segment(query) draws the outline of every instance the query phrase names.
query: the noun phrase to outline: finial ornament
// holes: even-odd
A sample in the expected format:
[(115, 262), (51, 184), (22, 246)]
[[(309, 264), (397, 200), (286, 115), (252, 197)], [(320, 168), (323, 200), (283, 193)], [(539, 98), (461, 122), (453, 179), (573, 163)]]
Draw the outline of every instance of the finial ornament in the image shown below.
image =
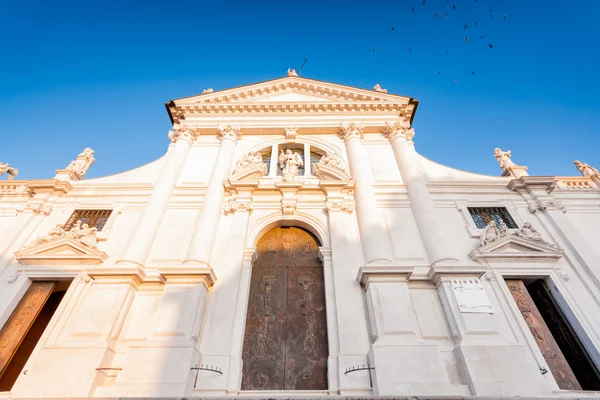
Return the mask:
[(596, 176), (600, 176), (600, 174), (598, 170), (588, 164), (578, 161), (580, 160), (575, 160), (574, 163), (576, 167), (581, 173), (584, 176), (589, 177)]
[(77, 158), (70, 163), (65, 169), (71, 171), (75, 172), (82, 176), (84, 176), (87, 171), (94, 162), (95, 160), (94, 155), (94, 151), (90, 148), (85, 148), (83, 152), (79, 154)]
[(209, 89), (204, 89), (201, 94), (206, 94), (213, 93), (213, 89), (211, 88), (207, 88)]
[(387, 93), (387, 90), (382, 88), (379, 84), (376, 84), (373, 89), (374, 91), (383, 93)]
[(409, 121), (403, 120), (399, 120), (391, 124), (388, 120), (384, 129), (383, 134), (385, 137), (392, 141), (399, 136), (403, 137), (408, 143), (412, 143), (415, 133), (414, 129), (411, 126)]
[(173, 129), (169, 132), (168, 137), (171, 143), (175, 143), (180, 140), (186, 140), (192, 145), (196, 137), (195, 128), (186, 126), (179, 124), (174, 124)]
[(12, 180), (14, 177), (18, 175), (18, 169), (11, 167), (9, 163), (3, 164), (0, 160), (0, 175), (2, 175), (6, 173), (8, 176), (8, 180)]
[(218, 135), (219, 140), (230, 139), (236, 142), (242, 137), (241, 129), (240, 125), (234, 125), (229, 124), (225, 125), (220, 125), (217, 127), (218, 131)]
[(297, 74), (295, 69), (292, 69), (288, 68), (287, 75), (288, 76), (298, 76), (298, 74)]
[(361, 138), (364, 128), (364, 123), (357, 124), (353, 122), (347, 124), (341, 123), (341, 128), (340, 137), (345, 141), (355, 137)]

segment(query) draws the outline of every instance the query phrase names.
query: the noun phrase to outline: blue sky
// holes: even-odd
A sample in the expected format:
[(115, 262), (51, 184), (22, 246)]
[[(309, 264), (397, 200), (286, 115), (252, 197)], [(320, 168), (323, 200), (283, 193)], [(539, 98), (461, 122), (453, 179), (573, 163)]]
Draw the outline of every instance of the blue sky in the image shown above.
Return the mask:
[(421, 100), (414, 124), (417, 151), (435, 161), (464, 170), (494, 175), (501, 172), (493, 156), (494, 146), (512, 150), (514, 162), (528, 166), (531, 175), (578, 175), (572, 160), (579, 159), (600, 168), (600, 68), (600, 1), (434, 0), (358, 1), (226, 1), (220, 2), (96, 1), (50, 2), (20, 0), (3, 2), (0, 8), (0, 160), (20, 169), (20, 179), (52, 178), (55, 169), (64, 168), (85, 146), (96, 150), (96, 162), (85, 177), (89, 178), (113, 174), (148, 163), (166, 152), (169, 120), (163, 104), (172, 99), (198, 94), (205, 88), (223, 89), (284, 76), (289, 66), (297, 68), (308, 57), (302, 76), (370, 89), (377, 83), (389, 91)]

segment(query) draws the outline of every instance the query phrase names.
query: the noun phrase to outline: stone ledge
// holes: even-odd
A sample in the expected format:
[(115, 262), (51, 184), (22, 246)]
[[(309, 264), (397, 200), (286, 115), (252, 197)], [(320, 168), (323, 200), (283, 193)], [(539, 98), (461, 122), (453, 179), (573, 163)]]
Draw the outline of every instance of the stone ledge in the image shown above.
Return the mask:
[(310, 396), (292, 395), (288, 395), (281, 393), (271, 393), (264, 396), (233, 396), (179, 397), (70, 397), (56, 397), (48, 398), (40, 397), (22, 398), (0, 393), (0, 399), (23, 400), (82, 400), (86, 399), (103, 400), (209, 400), (270, 400), (274, 399), (307, 400), (321, 400), (325, 398), (339, 400), (506, 400), (510, 399), (527, 400), (583, 400), (596, 399), (600, 398), (600, 392), (572, 392), (570, 391), (560, 395), (550, 396), (439, 396), (350, 396), (328, 395), (327, 394)]

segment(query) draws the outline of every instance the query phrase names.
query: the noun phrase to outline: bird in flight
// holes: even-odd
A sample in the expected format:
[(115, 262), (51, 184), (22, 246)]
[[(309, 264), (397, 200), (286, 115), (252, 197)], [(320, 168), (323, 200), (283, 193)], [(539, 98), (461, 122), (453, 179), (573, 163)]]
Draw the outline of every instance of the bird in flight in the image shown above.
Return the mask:
[(394, 31), (395, 29), (394, 25), (393, 27), (392, 25), (391, 30)]
[(412, 53), (412, 48), (409, 48), (408, 51), (410, 53)]
[(504, 20), (508, 19), (507, 18), (507, 14), (504, 15)]
[(471, 71), (471, 75), (474, 75), (475, 74), (474, 70), (472, 73)]
[(469, 27), (468, 26), (465, 22), (464, 28), (465, 30)]
[(467, 37), (464, 37), (464, 42), (467, 42)]
[(491, 44), (489, 44), (489, 48), (493, 48), (493, 45)]
[(375, 50), (375, 48), (372, 48), (372, 52), (376, 51)]

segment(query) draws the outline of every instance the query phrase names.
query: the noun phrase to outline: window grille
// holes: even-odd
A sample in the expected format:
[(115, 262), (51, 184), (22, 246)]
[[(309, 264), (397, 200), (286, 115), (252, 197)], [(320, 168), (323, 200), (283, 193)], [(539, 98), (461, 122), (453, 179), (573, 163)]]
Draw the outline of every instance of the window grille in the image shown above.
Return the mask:
[(508, 229), (515, 229), (519, 228), (505, 207), (468, 207), (468, 210), (477, 228), (481, 229), (485, 228), (490, 221), (494, 220), (499, 228), (500, 220), (505, 223)]
[(71, 230), (77, 221), (80, 220), (82, 224), (87, 224), (90, 228), (95, 227), (98, 231), (102, 230), (113, 210), (75, 210), (66, 223), (64, 227), (65, 231)]

